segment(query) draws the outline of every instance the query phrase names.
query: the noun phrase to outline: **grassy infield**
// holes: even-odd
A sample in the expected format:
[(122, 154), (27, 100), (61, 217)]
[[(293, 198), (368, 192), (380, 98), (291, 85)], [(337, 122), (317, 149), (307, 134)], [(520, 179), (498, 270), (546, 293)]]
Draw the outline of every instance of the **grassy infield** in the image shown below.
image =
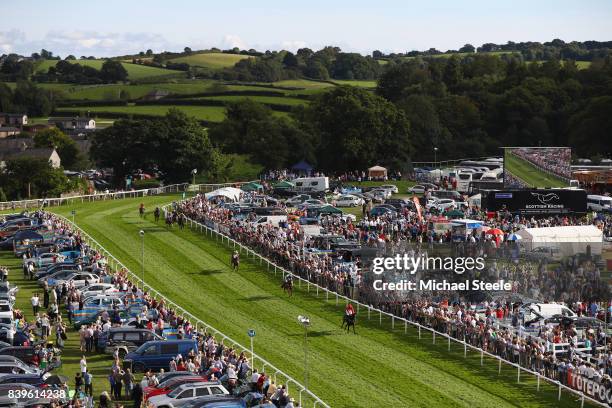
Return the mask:
[[(406, 407), (410, 406), (489, 407), (531, 407), (576, 406), (575, 397), (564, 394), (560, 403), (556, 398), (556, 388), (545, 385), (537, 392), (534, 378), (523, 374), (520, 384), (516, 384), (516, 370), (504, 367), (498, 376), (496, 362), (486, 360), (481, 368), (479, 355), (469, 353), (467, 358), (463, 358), (463, 348), (455, 345), (448, 351), (446, 341), (433, 346), (431, 336), (425, 333), (420, 341), (416, 331), (410, 328), (406, 335), (402, 326), (391, 331), (389, 319), (383, 319), (381, 328), (376, 315), (369, 322), (366, 311), (360, 311), (357, 335), (343, 333), (338, 327), (343, 305), (336, 306), (335, 301), (298, 288), (290, 300), (279, 289), (279, 279), (255, 262), (244, 258), (239, 272), (231, 272), (228, 266), (230, 251), (215, 241), (189, 231), (168, 230), (162, 225), (155, 225), (150, 214), (143, 220), (137, 216), (138, 203), (144, 202), (148, 211), (177, 197), (166, 196), (69, 206), (56, 209), (67, 216), (73, 208), (77, 210), (76, 222), (130, 268), (136, 271), (140, 269), (140, 241), (137, 231), (145, 229), (146, 277), (147, 282), (192, 313), (243, 344), (248, 345), (247, 329), (256, 328), (255, 348), (256, 352), (300, 381), (303, 374), (303, 333), (295, 320), (297, 315), (309, 315), (313, 324), (309, 338), (310, 389), (333, 407)], [(73, 378), (79, 359), (75, 333), (70, 333), (70, 342), (64, 355), (62, 372)], [(106, 385), (105, 376), (110, 363), (109, 359), (98, 356), (89, 359), (96, 381), (96, 394)], [(27, 300), (35, 286), (22, 280), (20, 270), (12, 270), (10, 279), (20, 286), (18, 305), (29, 312)], [(18, 264), (8, 253), (0, 259), (0, 263)]]

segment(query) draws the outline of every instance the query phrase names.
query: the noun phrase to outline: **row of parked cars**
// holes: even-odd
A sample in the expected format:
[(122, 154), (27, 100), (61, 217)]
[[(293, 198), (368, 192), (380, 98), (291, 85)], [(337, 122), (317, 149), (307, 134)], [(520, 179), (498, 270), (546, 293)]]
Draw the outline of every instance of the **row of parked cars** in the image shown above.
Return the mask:
[[(91, 261), (90, 255), (70, 246), (73, 241), (55, 231), (43, 238), (27, 244), (26, 251), (37, 255), (23, 259), (24, 266), (31, 264), (35, 266), (34, 277), (40, 286), (52, 289), (66, 285), (71, 285), (79, 290), (82, 302), (73, 312), (72, 320), (75, 328), (94, 323), (100, 319), (108, 319), (113, 325), (97, 336), (95, 347), (98, 352), (109, 354), (117, 352), (123, 360), (125, 367), (136, 373), (165, 370), (167, 374), (160, 376), (160, 385), (155, 387), (144, 387), (148, 405), (154, 407), (247, 407), (245, 397), (250, 389), (239, 395), (231, 395), (220, 381), (209, 381), (204, 377), (185, 372), (169, 373), (170, 362), (179, 355), (185, 356), (199, 351), (197, 337), (189, 335), (177, 336), (175, 329), (167, 325), (161, 333), (146, 328), (149, 321), (157, 322), (159, 316), (157, 310), (146, 308), (144, 300), (130, 292), (121, 291), (107, 276), (101, 277), (99, 272), (103, 266)], [(0, 343), (0, 396), (5, 385), (10, 384), (15, 389), (29, 389), (47, 387), (53, 382), (63, 383), (46, 371), (41, 371), (37, 366), (39, 345), (33, 344), (26, 332), (17, 328), (12, 318), (12, 308), (15, 288), (6, 283), (0, 283), (0, 293), (9, 293), (5, 301), (0, 300), (0, 319), (7, 318), (6, 325), (12, 328), (13, 336), (11, 342)], [(46, 252), (39, 249), (51, 243), (54, 251)], [(62, 363), (56, 362), (49, 367), (55, 367)], [(36, 229), (36, 220), (32, 224), (32, 230)]]

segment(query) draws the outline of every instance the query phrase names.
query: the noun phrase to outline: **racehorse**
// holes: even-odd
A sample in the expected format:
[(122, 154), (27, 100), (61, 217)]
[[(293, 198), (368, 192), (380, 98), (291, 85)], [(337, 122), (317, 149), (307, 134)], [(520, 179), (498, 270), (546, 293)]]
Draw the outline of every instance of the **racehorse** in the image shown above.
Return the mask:
[(289, 296), (290, 298), (292, 295), (293, 285), (293, 281), (291, 280), (286, 280), (282, 283), (281, 287)]
[(354, 334), (356, 334), (355, 329), (355, 319), (356, 315), (354, 314), (349, 315), (345, 314), (344, 314), (342, 323), (341, 328), (344, 328), (345, 323), (346, 325), (346, 329), (348, 334), (350, 332), (350, 328), (352, 325)]
[(165, 218), (165, 222), (167, 227), (171, 228), (174, 222), (174, 217), (169, 213), (168, 213)]
[(240, 259), (239, 255), (237, 251), (235, 251), (231, 258), (231, 263), (233, 270), (237, 270), (239, 267)]

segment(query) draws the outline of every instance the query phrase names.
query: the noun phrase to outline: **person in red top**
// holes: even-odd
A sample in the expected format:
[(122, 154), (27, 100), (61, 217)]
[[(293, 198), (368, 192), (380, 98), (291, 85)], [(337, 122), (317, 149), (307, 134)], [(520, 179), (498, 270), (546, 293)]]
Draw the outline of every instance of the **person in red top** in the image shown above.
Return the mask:
[(350, 303), (348, 303), (345, 308), (345, 313), (348, 317), (349, 316), (355, 315), (355, 311), (352, 304)]

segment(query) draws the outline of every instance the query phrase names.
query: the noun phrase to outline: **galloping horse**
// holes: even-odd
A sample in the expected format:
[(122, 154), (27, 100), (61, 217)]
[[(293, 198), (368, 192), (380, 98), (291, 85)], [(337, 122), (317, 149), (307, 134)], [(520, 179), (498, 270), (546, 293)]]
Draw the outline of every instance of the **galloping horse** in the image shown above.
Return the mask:
[(352, 314), (350, 315), (344, 314), (342, 323), (341, 328), (344, 328), (345, 323), (346, 325), (346, 329), (348, 334), (350, 331), (350, 327), (352, 326), (354, 334), (356, 334), (355, 329), (355, 319), (356, 315)]
[(165, 218), (166, 227), (171, 228), (174, 222), (174, 218), (172, 214), (168, 212)]
[(293, 280), (291, 279), (285, 279), (282, 284), (281, 287), (289, 296), (290, 297), (292, 296), (293, 284)]

